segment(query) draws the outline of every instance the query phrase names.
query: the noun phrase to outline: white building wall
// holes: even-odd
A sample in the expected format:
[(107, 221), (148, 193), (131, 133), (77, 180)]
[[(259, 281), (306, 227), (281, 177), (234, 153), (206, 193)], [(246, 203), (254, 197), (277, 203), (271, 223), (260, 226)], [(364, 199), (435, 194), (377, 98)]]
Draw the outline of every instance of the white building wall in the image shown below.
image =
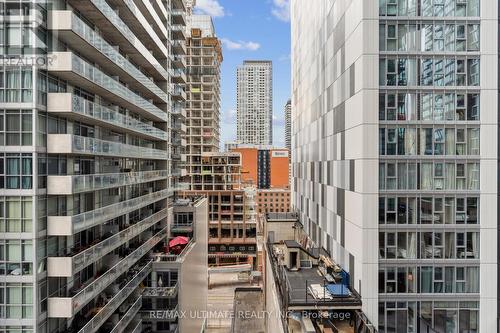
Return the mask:
[(343, 266), (351, 275), (352, 286), (363, 296), (363, 309), (374, 325), (377, 319), (377, 283), (378, 269), (377, 218), (378, 188), (376, 176), (378, 171), (377, 153), (378, 115), (376, 108), (378, 97), (378, 45), (377, 36), (370, 33), (378, 29), (376, 1), (353, 0), (349, 1), (316, 1), (313, 7), (309, 2), (297, 0), (291, 2), (292, 18), (292, 140), (293, 204), (300, 212), (306, 230), (316, 242), (331, 252), (333, 259)]

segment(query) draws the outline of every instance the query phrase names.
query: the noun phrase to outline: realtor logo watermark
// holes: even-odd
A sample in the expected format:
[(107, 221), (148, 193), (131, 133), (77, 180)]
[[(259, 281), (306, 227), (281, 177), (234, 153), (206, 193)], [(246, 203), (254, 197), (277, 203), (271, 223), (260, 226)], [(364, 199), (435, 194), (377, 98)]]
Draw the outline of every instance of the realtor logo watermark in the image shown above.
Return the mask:
[(57, 57), (56, 55), (11, 55), (7, 56), (0, 56), (0, 65), (7, 66), (29, 66), (46, 67), (53, 64)]
[[(241, 319), (262, 319), (274, 317), (281, 318), (291, 318), (293, 313), (294, 316), (300, 315), (305, 318), (316, 319), (325, 318), (325, 312), (311, 312), (307, 311), (297, 312), (287, 311), (289, 312), (275, 311), (220, 311), (216, 310), (212, 311), (201, 311), (163, 310), (158, 310), (156, 311), (149, 311), (149, 318), (152, 319), (166, 320), (179, 318), (180, 319), (234, 319), (232, 318)], [(352, 316), (351, 312), (345, 311), (347, 312), (329, 312), (328, 315), (329, 319), (334, 320), (350, 320)]]

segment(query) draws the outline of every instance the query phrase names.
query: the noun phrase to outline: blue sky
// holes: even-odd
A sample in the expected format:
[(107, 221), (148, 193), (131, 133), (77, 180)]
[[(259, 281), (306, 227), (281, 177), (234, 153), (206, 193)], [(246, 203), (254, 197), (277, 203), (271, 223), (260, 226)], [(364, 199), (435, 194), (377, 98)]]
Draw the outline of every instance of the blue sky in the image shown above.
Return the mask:
[(226, 141), (236, 140), (236, 67), (245, 60), (273, 60), (273, 132), (273, 145), (278, 146), (284, 146), (284, 106), (290, 95), (290, 36), (289, 13), (289, 0), (197, 0), (196, 13), (208, 14), (213, 17), (217, 35), (223, 41), (223, 61), (221, 73), (221, 146)]

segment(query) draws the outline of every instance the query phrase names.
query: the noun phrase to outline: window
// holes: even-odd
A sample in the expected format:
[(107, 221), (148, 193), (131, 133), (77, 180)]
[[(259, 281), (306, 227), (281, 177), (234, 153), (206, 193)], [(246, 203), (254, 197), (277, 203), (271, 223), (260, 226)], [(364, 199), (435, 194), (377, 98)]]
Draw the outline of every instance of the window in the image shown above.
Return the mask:
[(0, 241), (0, 275), (31, 275), (32, 273), (33, 250), (31, 241), (11, 240)]
[[(408, 0), (379, 0), (379, 16), (415, 16), (417, 15), (433, 17), (450, 17), (454, 16), (463, 17), (467, 16), (474, 17), (479, 17), (479, 0)], [(417, 5), (418, 1), (421, 4), (419, 9)]]
[[(455, 155), (460, 156), (465, 155), (474, 156), (478, 156), (480, 152), (480, 147), (479, 143), (480, 137), (479, 127), (469, 127), (449, 126), (443, 127), (439, 126), (431, 127), (418, 127), (414, 126), (404, 127), (399, 127), (385, 126), (379, 129), (379, 154), (383, 156), (406, 155)], [(417, 146), (421, 147), (417, 153)], [(417, 131), (420, 135), (417, 139)]]
[(13, 189), (32, 189), (32, 154), (0, 154), (0, 188)]
[[(415, 86), (419, 85), (426, 86), (479, 86), (479, 59), (475, 58), (465, 59), (461, 58), (437, 57), (431, 58), (383, 58), (380, 59), (379, 78), (380, 85), (385, 86)], [(417, 63), (419, 63), (419, 73), (417, 73)]]
[[(472, 196), (468, 197), (452, 196), (427, 196), (421, 197), (403, 196), (392, 197), (381, 197), (379, 200), (379, 224), (478, 224), (478, 198)], [(417, 214), (417, 207), (419, 207), (419, 214)]]
[(0, 110), (0, 145), (17, 146), (21, 145), (25, 146), (32, 145), (32, 119), (33, 115), (31, 110)]

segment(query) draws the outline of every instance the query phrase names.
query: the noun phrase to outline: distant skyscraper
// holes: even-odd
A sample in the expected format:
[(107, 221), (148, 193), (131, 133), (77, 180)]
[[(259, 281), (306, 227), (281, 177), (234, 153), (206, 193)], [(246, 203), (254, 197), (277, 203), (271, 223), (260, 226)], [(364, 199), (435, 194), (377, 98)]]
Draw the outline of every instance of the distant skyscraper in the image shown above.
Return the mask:
[(284, 108), (285, 114), (285, 145), (288, 150), (291, 151), (291, 100), (289, 99), (285, 105), (285, 110)]
[(244, 61), (243, 65), (240, 65), (237, 70), (237, 138), (241, 143), (246, 144), (271, 145), (272, 141), (272, 61)]

